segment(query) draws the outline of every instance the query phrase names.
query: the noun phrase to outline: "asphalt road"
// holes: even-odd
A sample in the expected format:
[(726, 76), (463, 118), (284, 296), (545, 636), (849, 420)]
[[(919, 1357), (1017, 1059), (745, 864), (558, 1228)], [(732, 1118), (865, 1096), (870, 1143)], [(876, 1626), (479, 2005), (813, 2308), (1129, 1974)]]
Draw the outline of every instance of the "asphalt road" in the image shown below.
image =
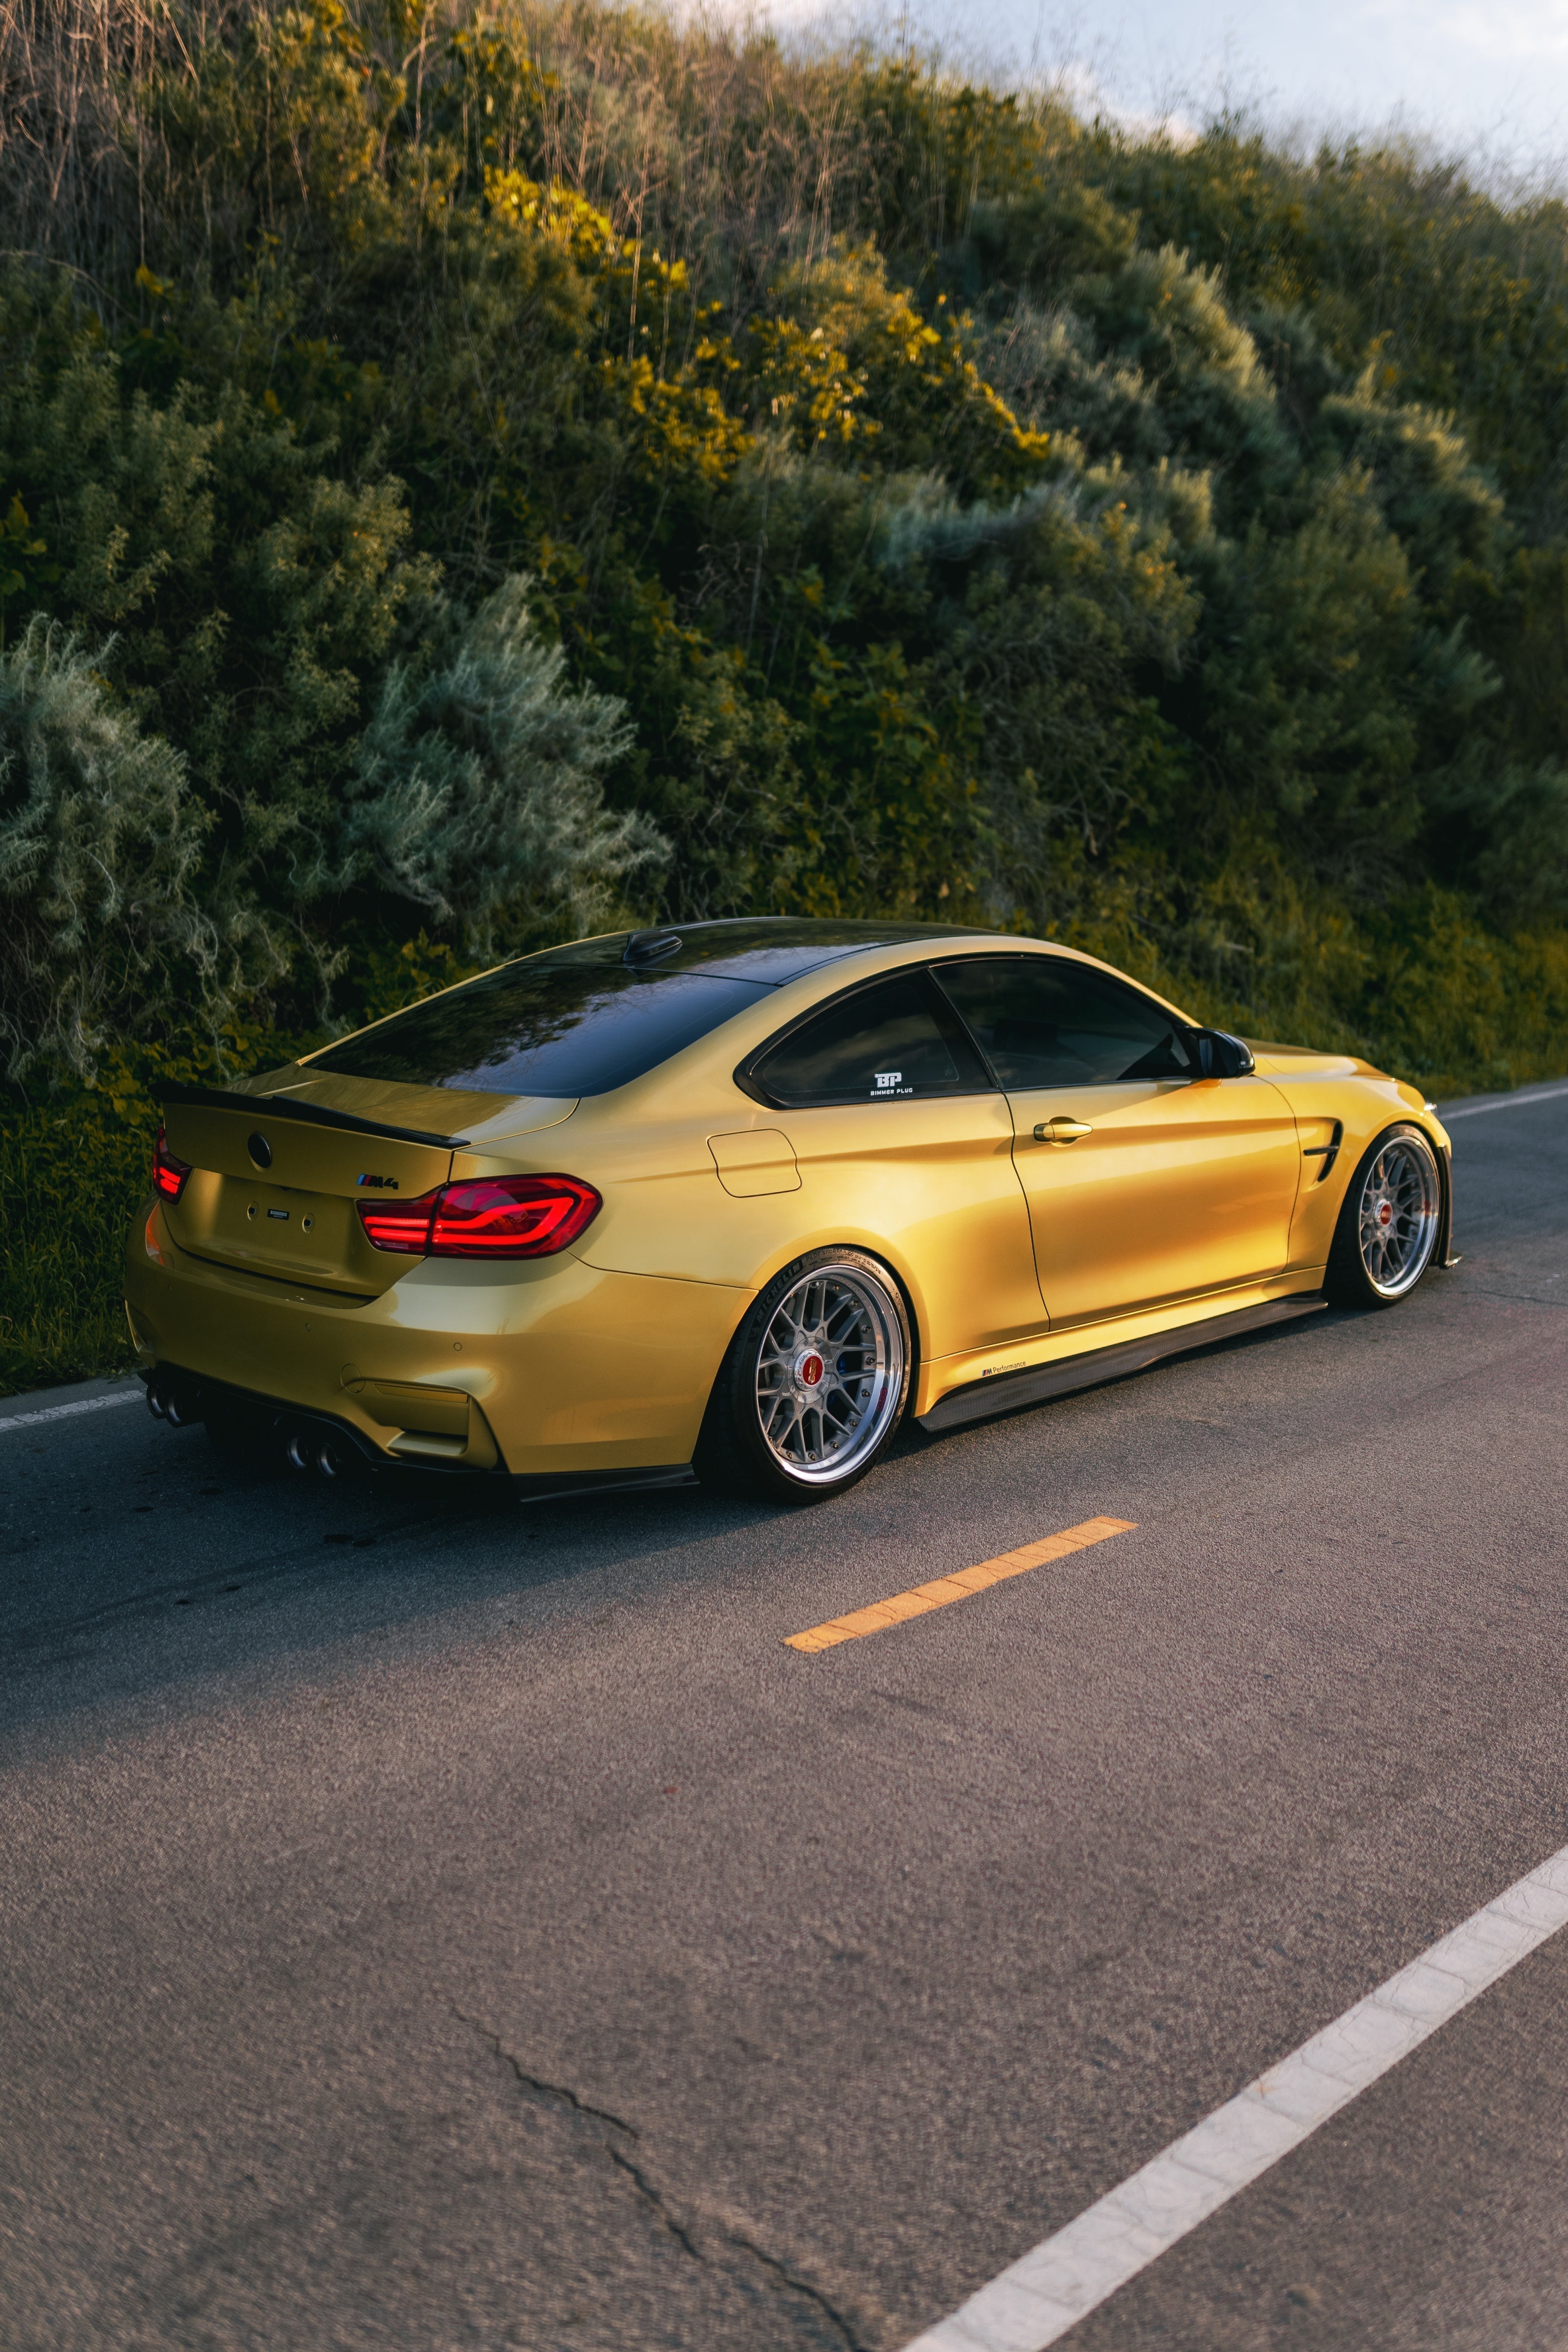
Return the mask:
[[(1458, 1269), (1390, 1314), (1324, 1316), (899, 1454), (841, 1503), (794, 1515), (681, 1493), (524, 1507), (447, 1486), (346, 1492), (218, 1463), (201, 1432), (170, 1433), (135, 1405), (0, 1431), (6, 1547), (0, 1649), (0, 2344), (34, 2347), (530, 2347), (530, 2352), (891, 2352), (1568, 1839), (1568, 1098), (1456, 1120)], [(1078, 2328), (1079, 2348), (1537, 2347), (1568, 2341), (1568, 1934), (1554, 1939)], [(784, 1635), (1101, 1513), (1137, 1529), (895, 1629), (807, 1657)]]

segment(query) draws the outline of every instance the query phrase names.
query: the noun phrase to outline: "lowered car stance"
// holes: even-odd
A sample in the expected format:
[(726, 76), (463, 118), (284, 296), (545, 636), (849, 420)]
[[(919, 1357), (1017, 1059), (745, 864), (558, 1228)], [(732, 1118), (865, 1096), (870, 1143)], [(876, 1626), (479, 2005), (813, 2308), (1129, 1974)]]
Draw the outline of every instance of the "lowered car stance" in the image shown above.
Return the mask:
[(1448, 1257), (1451, 1155), (1444, 1128), (1415, 1091), (1349, 1055), (1241, 1040), (1208, 1028), (1089, 956), (1012, 936), (928, 925), (781, 919), (705, 923), (588, 940), (509, 962), (290, 1064), (225, 1087), (168, 1087), (149, 1196), (128, 1236), (127, 1310), (153, 1412), (226, 1439), (264, 1439), (329, 1475), (363, 1462), (510, 1479), (536, 1493), (689, 1479), (795, 1500), (837, 1494), (872, 1466), (907, 1415), (937, 1431), (1116, 1377), (1163, 1356), (1325, 1306), (1392, 1307)]

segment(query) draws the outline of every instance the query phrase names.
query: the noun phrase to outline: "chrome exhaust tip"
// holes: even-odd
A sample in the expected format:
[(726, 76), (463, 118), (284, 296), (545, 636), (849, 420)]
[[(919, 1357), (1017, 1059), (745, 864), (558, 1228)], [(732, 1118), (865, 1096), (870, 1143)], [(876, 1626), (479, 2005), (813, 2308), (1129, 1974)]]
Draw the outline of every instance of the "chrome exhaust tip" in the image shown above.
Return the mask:
[(185, 1428), (200, 1421), (203, 1417), (200, 1391), (190, 1383), (166, 1377), (153, 1381), (147, 1388), (147, 1402), (150, 1413), (174, 1428)]

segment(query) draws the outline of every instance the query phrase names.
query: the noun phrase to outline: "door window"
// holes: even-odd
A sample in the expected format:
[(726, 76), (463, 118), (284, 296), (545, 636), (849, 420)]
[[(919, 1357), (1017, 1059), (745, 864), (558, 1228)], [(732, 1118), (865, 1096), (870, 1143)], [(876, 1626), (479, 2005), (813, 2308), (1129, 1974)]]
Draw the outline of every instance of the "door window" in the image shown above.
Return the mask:
[(1121, 1081), (1191, 1077), (1198, 1074), (1183, 1029), (1158, 1003), (1087, 969), (1052, 957), (994, 956), (941, 962), (934, 972), (987, 1056), (1002, 1087), (1014, 1091)]
[(861, 1102), (892, 1102), (915, 1097), (994, 1091), (991, 1082), (951, 1008), (922, 973), (909, 973), (871, 984), (811, 1017), (759, 1058), (749, 1072), (751, 1083), (773, 1104), (786, 1107)]

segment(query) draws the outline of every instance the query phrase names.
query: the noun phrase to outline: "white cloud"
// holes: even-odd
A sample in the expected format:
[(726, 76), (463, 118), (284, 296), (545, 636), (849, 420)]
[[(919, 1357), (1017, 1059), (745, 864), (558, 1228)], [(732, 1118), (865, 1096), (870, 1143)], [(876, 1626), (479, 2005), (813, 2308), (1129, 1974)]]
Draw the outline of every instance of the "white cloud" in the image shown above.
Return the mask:
[(1184, 139), (1219, 111), (1240, 114), (1310, 143), (1316, 137), (1394, 132), (1424, 147), (1463, 156), (1489, 179), (1568, 180), (1568, 0), (1283, 0), (1241, 7), (1233, 0), (1110, 0), (1093, 10), (1074, 0), (706, 0), (719, 14), (767, 20), (786, 35), (838, 41), (865, 36), (935, 51), (951, 70), (1058, 89), (1078, 110), (1116, 121), (1136, 134), (1158, 128)]
[(1432, 8), (1411, 6), (1408, 0), (1385, 0), (1374, 12), (1384, 23), (1395, 26), (1429, 53), (1451, 47), (1456, 50), (1468, 50), (1491, 59), (1512, 60), (1530, 65), (1557, 64), (1568, 58), (1568, 6), (1518, 5), (1484, 9), (1472, 5)]

